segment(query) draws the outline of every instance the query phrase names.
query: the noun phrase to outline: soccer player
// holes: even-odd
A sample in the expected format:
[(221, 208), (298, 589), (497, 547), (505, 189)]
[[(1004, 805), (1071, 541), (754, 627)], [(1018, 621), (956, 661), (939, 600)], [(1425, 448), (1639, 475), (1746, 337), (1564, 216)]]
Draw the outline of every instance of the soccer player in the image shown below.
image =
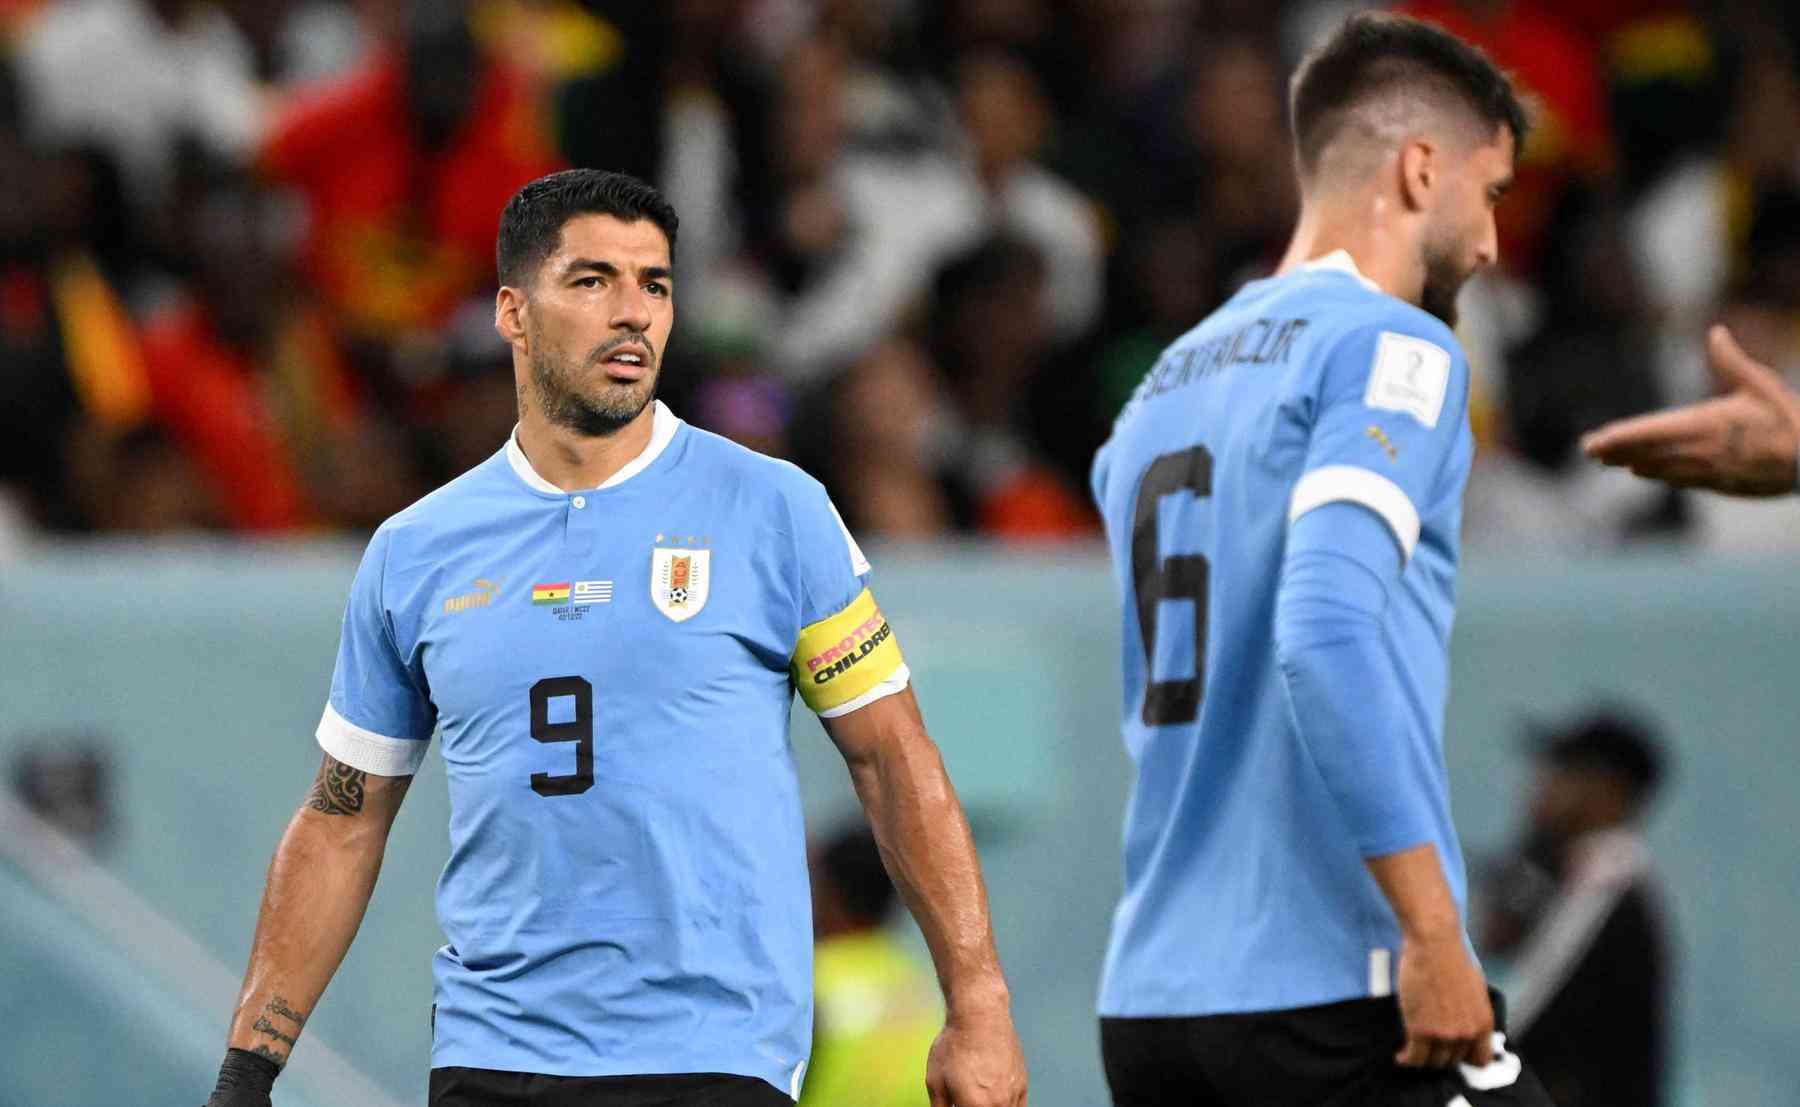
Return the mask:
[(1461, 498), (1474, 447), (1466, 416), (1469, 370), (1450, 326), (1460, 285), (1497, 256), (1494, 207), (1510, 183), (1526, 120), (1509, 81), (1477, 50), (1427, 23), (1373, 13), (1354, 17), (1300, 65), (1290, 92), (1303, 211), (1279, 274), (1250, 284), (1164, 353), (1120, 416), (1092, 471), (1123, 602), (1124, 741), (1137, 766), (1124, 837), (1125, 888), (1114, 919), (1099, 1000), (1105, 1069), (1117, 1107), (1176, 1105), (1467, 1107), (1548, 1102), (1496, 1031), (1496, 1012), (1464, 931), (1464, 865), (1452, 823), (1441, 743)]
[(887, 866), (928, 941), (947, 1007), (925, 1079), (937, 1107), (1023, 1107), (1027, 1083), (967, 822), (918, 710), (899, 648), (866, 583), (870, 568), (819, 484), (797, 469), (686, 425), (654, 397), (674, 318), (676, 213), (652, 187), (624, 175), (577, 169), (534, 180), (508, 202), (499, 234), (496, 326), (512, 347), (520, 417), (514, 436), (489, 460), (390, 519), (373, 536), (351, 589), (330, 696), (316, 735), (325, 755), (310, 795), (290, 823), (272, 864), (213, 1105), (260, 1105), (352, 939), (374, 886), (390, 826), (436, 730), (449, 781), (451, 854), (438, 884), (437, 912), (448, 942), (436, 952), (430, 1102), (438, 1107), (484, 1104), (758, 1107), (798, 1097), (811, 1044), (812, 932), (803, 829), (787, 726), (795, 687), (841, 749)]
[(1800, 395), (1789, 389), (1779, 374), (1747, 355), (1725, 327), (1715, 325), (1708, 337), (1708, 358), (1724, 395), (1683, 407), (1609, 423), (1584, 437), (1582, 447), (1589, 456), (1608, 465), (1629, 467), (1633, 473), (1680, 487), (1699, 488), (1747, 498), (1778, 496), (1800, 490)]

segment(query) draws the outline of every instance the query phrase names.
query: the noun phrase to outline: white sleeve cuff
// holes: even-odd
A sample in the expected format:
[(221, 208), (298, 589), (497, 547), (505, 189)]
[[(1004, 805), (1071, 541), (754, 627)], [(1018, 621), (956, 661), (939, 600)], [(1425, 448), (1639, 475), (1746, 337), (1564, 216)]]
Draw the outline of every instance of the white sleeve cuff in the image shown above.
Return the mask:
[(429, 748), (429, 739), (402, 739), (385, 736), (359, 727), (344, 719), (328, 702), (316, 732), (317, 741), (324, 751), (336, 760), (359, 770), (381, 776), (413, 776), (423, 763)]
[(835, 718), (846, 715), (872, 703), (902, 691), (910, 684), (910, 671), (904, 661), (892, 674), (867, 691), (851, 700), (832, 708), (819, 712), (820, 718)]
[(1421, 525), (1417, 510), (1405, 491), (1387, 477), (1368, 469), (1344, 464), (1318, 468), (1304, 474), (1295, 487), (1290, 501), (1289, 520), (1290, 524), (1309, 511), (1333, 502), (1352, 502), (1371, 510), (1387, 524), (1400, 546), (1404, 561), (1409, 560), (1417, 544)]
[(872, 566), (851, 534), (834, 504), (827, 500), (828, 505), (845, 539), (853, 568), (853, 575), (860, 578), (871, 572)]

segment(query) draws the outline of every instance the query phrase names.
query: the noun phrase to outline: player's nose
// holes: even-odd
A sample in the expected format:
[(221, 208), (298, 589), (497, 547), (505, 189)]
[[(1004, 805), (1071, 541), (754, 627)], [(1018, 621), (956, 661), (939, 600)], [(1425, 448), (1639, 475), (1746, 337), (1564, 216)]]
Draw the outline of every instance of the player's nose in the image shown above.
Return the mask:
[(1484, 220), (1482, 237), (1477, 241), (1476, 258), (1479, 267), (1488, 267), (1496, 264), (1499, 256), (1499, 246), (1496, 220), (1490, 211)]
[(641, 333), (649, 329), (652, 321), (650, 296), (642, 288), (623, 288), (613, 299), (610, 324), (614, 327)]

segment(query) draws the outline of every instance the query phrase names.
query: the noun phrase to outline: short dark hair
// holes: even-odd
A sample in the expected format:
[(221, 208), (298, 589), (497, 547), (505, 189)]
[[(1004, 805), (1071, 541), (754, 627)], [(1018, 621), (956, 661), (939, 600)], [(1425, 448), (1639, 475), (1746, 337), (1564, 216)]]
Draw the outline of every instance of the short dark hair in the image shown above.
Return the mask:
[(523, 287), (559, 244), (562, 229), (569, 220), (583, 214), (605, 214), (630, 223), (647, 218), (665, 234), (673, 256), (679, 219), (673, 207), (653, 186), (629, 174), (591, 169), (572, 169), (545, 175), (525, 185), (510, 199), (503, 212), (497, 242), (497, 272), (502, 285)]
[(1522, 149), (1529, 126), (1526, 113), (1509, 79), (1483, 51), (1434, 24), (1409, 17), (1366, 11), (1350, 17), (1336, 33), (1302, 60), (1290, 84), (1290, 115), (1302, 174), (1315, 169), (1324, 151), (1359, 105), (1374, 97), (1398, 90), (1424, 98), (1445, 97), (1459, 104), (1480, 121), (1495, 129), (1504, 124), (1512, 130), (1516, 148)]
[(1634, 807), (1642, 807), (1654, 797), (1666, 774), (1666, 757), (1660, 737), (1652, 723), (1626, 709), (1602, 704), (1573, 719), (1529, 725), (1528, 739), (1538, 756), (1550, 765), (1572, 769), (1595, 770), (1613, 775), (1625, 783)]

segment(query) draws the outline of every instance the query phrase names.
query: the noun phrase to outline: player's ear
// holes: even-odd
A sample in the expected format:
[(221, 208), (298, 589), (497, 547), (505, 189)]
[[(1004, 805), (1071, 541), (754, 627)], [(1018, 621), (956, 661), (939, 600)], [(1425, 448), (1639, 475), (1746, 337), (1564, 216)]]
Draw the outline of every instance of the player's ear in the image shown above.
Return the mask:
[(511, 345), (524, 351), (528, 340), (524, 323), (524, 312), (528, 309), (522, 290), (509, 286), (501, 286), (496, 296), (495, 330)]
[(1407, 140), (1401, 149), (1398, 161), (1401, 197), (1408, 211), (1422, 211), (1428, 207), (1431, 195), (1439, 183), (1442, 168), (1438, 163), (1438, 149), (1429, 139), (1419, 136)]

